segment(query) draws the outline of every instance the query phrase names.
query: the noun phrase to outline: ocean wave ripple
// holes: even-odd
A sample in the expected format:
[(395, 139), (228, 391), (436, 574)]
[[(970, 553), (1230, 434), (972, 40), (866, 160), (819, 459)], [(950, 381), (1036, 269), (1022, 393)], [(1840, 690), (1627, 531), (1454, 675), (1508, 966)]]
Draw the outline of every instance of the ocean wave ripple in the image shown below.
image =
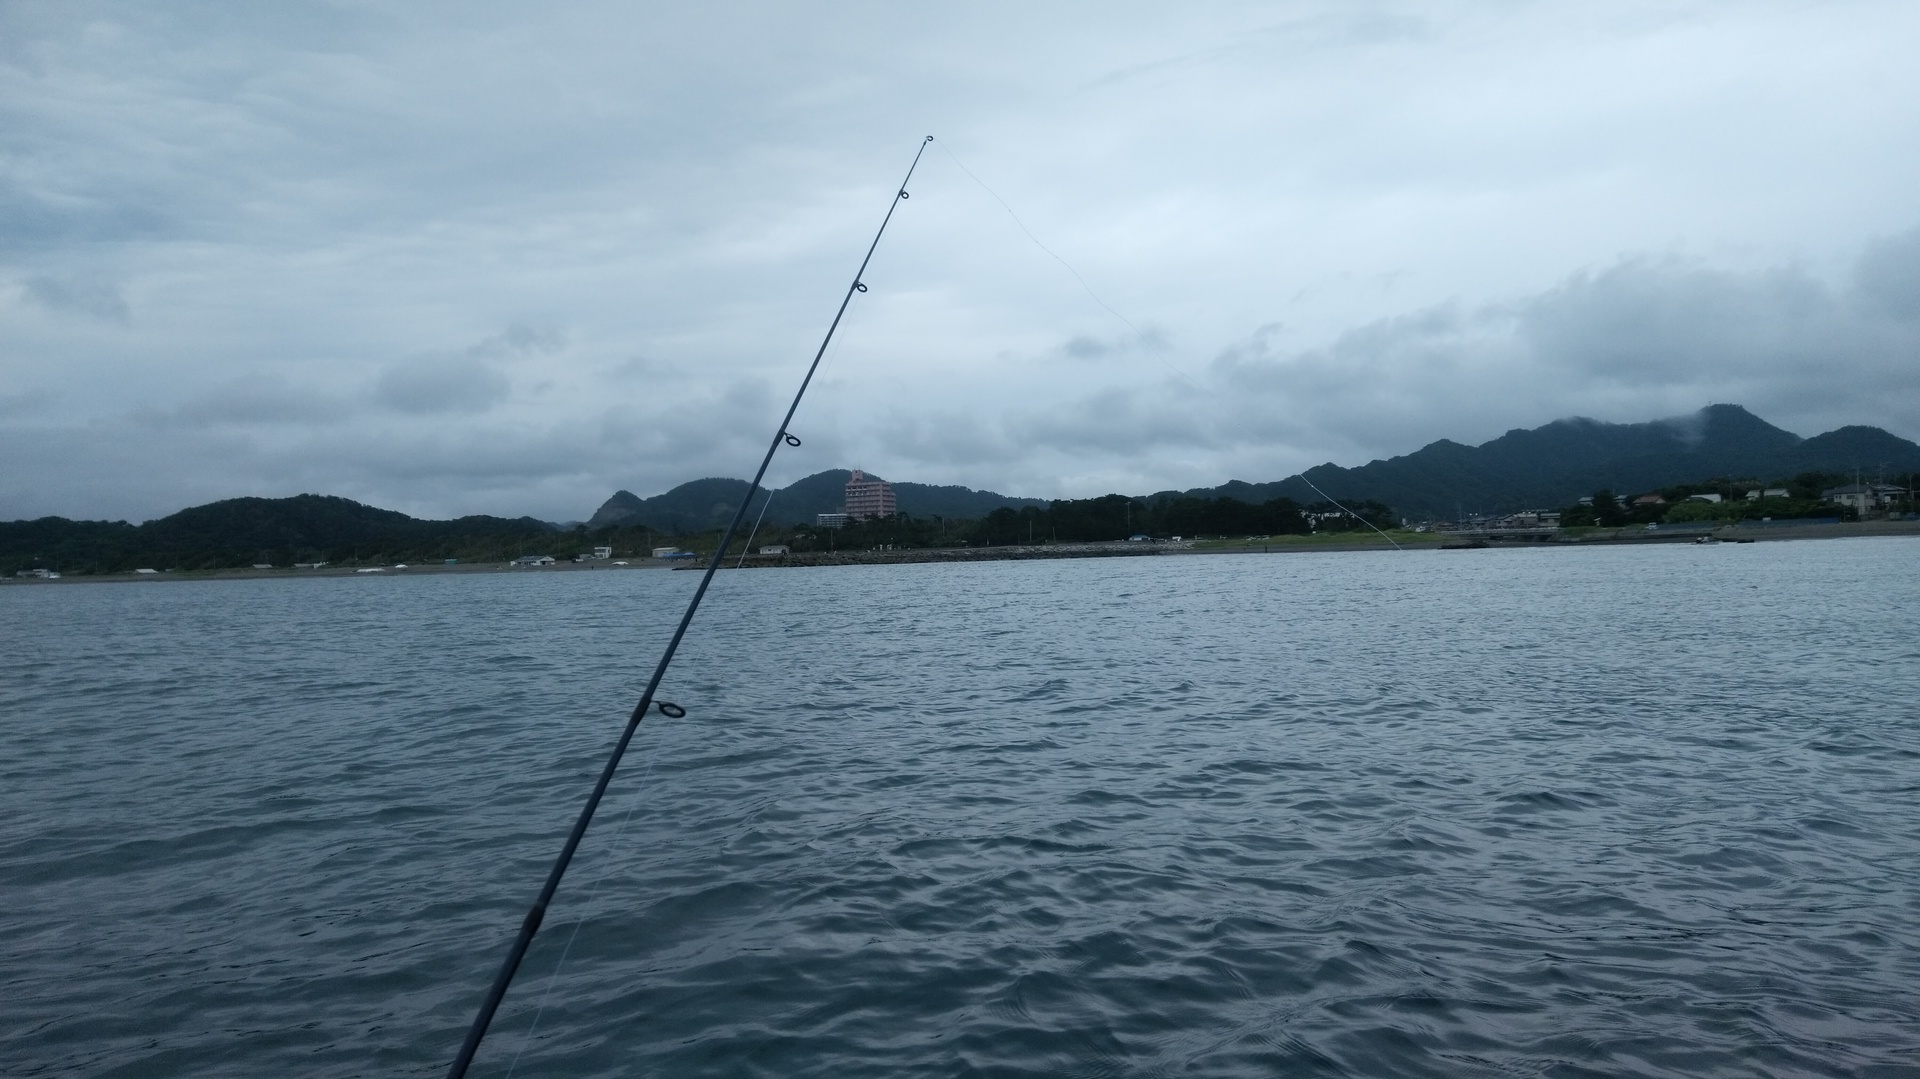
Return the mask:
[[(686, 720), (648, 720), (474, 1071), (566, 1076), (1920, 1075), (1920, 664), (1920, 597), (1910, 540), (1721, 547), (1204, 557), (803, 570), (722, 576), (665, 694), (690, 708)], [(442, 1072), (694, 576), (631, 572), (0, 588), (0, 715), (0, 1070), (10, 1075), (430, 1075)]]

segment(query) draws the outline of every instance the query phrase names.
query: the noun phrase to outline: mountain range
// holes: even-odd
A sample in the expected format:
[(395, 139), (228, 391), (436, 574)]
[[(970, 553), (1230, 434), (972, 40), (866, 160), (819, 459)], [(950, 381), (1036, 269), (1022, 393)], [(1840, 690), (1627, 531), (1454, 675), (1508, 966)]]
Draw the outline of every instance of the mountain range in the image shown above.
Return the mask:
[[(1255, 504), (1284, 497), (1308, 506), (1325, 499), (1380, 502), (1411, 519), (1449, 519), (1463, 513), (1563, 507), (1601, 488), (1625, 495), (1721, 477), (1770, 481), (1808, 472), (1890, 474), (1920, 470), (1920, 446), (1873, 426), (1849, 426), (1807, 439), (1772, 425), (1737, 405), (1714, 404), (1688, 416), (1621, 425), (1583, 418), (1561, 419), (1533, 429), (1516, 429), (1475, 447), (1442, 438), (1408, 454), (1347, 469), (1329, 462), (1287, 479), (1258, 483), (1236, 480), (1215, 487), (1162, 491), (1145, 498), (1232, 498)], [(710, 478), (684, 484), (645, 500), (623, 489), (607, 500), (588, 522), (589, 528), (641, 524), (670, 534), (722, 527), (750, 487), (745, 480)], [(899, 510), (917, 517), (979, 518), (998, 508), (1046, 505), (1044, 500), (904, 482), (894, 484)], [(813, 520), (814, 514), (840, 511), (847, 470), (822, 471), (772, 493), (767, 519), (782, 524)]]
[[(1807, 439), (1778, 428), (1735, 405), (1713, 405), (1687, 417), (1635, 424), (1614, 424), (1575, 418), (1510, 432), (1476, 447), (1441, 439), (1406, 455), (1346, 468), (1327, 463), (1285, 480), (1158, 492), (1150, 500), (1232, 498), (1256, 504), (1283, 497), (1308, 506), (1325, 498), (1383, 503), (1404, 518), (1449, 519), (1461, 513), (1564, 507), (1601, 488), (1627, 495), (1723, 477), (1774, 482), (1807, 473), (1859, 474), (1868, 479), (1920, 471), (1920, 446), (1875, 427), (1848, 426)], [(238, 498), (195, 507), (143, 524), (56, 518), (0, 523), (0, 573), (42, 565), (97, 572), (141, 566), (200, 567), (320, 560), (353, 561), (442, 558), (484, 562), (576, 546), (586, 538), (532, 518), (468, 517), (450, 521), (421, 520), (336, 497), (301, 495), (288, 498)], [(746, 481), (711, 477), (687, 483), (649, 499), (618, 491), (592, 517), (590, 529), (640, 525), (671, 536), (721, 527), (749, 490)], [(898, 508), (916, 518), (981, 519), (1000, 508), (1046, 507), (1046, 501), (960, 487), (894, 483)], [(831, 469), (761, 496), (748, 520), (764, 506), (769, 524), (788, 525), (841, 509), (847, 471)]]
[(54, 517), (0, 523), (0, 573), (40, 566), (80, 572), (115, 572), (142, 566), (204, 568), (265, 563), (285, 566), (295, 562), (443, 558), (494, 561), (536, 551), (553, 540), (553, 526), (537, 519), (472, 516), (443, 521), (419, 519), (334, 496), (305, 494), (284, 498), (243, 497), (206, 504), (137, 525), (122, 521), (77, 521)]
[[(724, 527), (750, 488), (748, 481), (723, 478), (707, 478), (684, 483), (660, 495), (643, 499), (624, 489), (613, 494), (586, 522), (589, 528), (641, 525), (667, 533), (689, 533)], [(918, 518), (979, 519), (1001, 507), (1046, 506), (1048, 500), (1014, 497), (957, 486), (938, 486), (907, 482), (893, 483), (898, 511)], [(811, 523), (817, 514), (839, 512), (844, 508), (844, 487), (852, 473), (837, 469), (816, 473), (787, 486), (759, 496), (750, 510), (757, 515), (765, 505), (768, 520), (780, 524)]]
[(1847, 426), (1808, 439), (1774, 426), (1737, 405), (1715, 404), (1687, 416), (1634, 424), (1607, 423), (1584, 418), (1561, 419), (1534, 429), (1516, 429), (1476, 447), (1440, 439), (1412, 453), (1351, 468), (1325, 463), (1294, 477), (1267, 483), (1236, 482), (1178, 493), (1194, 497), (1231, 497), (1255, 503), (1282, 496), (1307, 504), (1322, 500), (1315, 487), (1338, 500), (1376, 500), (1411, 519), (1450, 519), (1464, 513), (1563, 507), (1602, 488), (1625, 495), (1720, 477), (1769, 481), (1811, 472), (1851, 473), (1858, 469), (1866, 479), (1920, 470), (1920, 445), (1872, 426)]

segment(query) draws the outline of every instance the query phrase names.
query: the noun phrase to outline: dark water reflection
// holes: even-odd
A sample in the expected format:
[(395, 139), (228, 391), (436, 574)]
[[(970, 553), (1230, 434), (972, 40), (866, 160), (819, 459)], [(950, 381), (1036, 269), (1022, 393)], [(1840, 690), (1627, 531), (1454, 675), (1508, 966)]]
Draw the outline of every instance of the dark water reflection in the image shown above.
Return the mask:
[[(1920, 1075), (1920, 542), (1869, 540), (1579, 552), (1433, 552), (858, 568), (725, 575), (669, 686), (689, 718), (649, 723), (475, 1071), (532, 1075)], [(0, 588), (0, 1070), (11, 1075), (431, 1075), (442, 1070), (694, 575), (609, 573)]]

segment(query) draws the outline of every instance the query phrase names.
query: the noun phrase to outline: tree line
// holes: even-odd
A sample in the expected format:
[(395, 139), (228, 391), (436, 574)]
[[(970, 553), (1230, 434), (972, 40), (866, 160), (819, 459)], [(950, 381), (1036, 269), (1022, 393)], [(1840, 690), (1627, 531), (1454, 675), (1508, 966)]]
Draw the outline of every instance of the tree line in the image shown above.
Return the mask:
[(1159, 497), (1142, 499), (1113, 494), (1090, 499), (1056, 500), (1043, 507), (1000, 508), (975, 521), (905, 515), (851, 522), (836, 530), (803, 523), (760, 533), (753, 545), (783, 544), (795, 551), (864, 550), (880, 547), (913, 548), (1007, 546), (1122, 541), (1138, 535), (1154, 539), (1265, 535), (1298, 535), (1397, 527), (1391, 508), (1377, 501), (1301, 504), (1283, 497), (1256, 504), (1230, 498)]
[[(69, 574), (129, 572), (137, 568), (187, 571), (324, 562), (336, 565), (389, 565), (402, 562), (499, 562), (534, 553), (565, 560), (610, 546), (616, 558), (645, 557), (654, 547), (673, 546), (711, 553), (720, 531), (676, 535), (640, 525), (560, 530), (532, 518), (467, 517), (449, 521), (429, 521), (335, 497), (305, 495), (287, 499), (233, 498), (142, 524), (50, 518), (0, 523), (0, 574), (41, 567)], [(807, 522), (765, 527), (750, 536), (753, 547), (780, 544), (797, 551), (864, 550), (880, 547), (919, 548), (1114, 541), (1138, 535), (1164, 539), (1171, 536), (1284, 535), (1394, 527), (1392, 511), (1378, 502), (1300, 504), (1284, 498), (1263, 502), (1171, 496), (1141, 499), (1109, 494), (1100, 498), (1054, 501), (1044, 507), (1002, 508), (978, 519), (899, 516), (851, 522), (837, 530)], [(750, 538), (741, 535), (732, 549), (742, 550)]]
[(281, 499), (243, 498), (211, 503), (138, 525), (122, 521), (76, 521), (58, 517), (0, 523), (0, 574), (41, 567), (69, 574), (127, 572), (139, 568), (193, 570), (319, 562), (370, 565), (433, 560), (501, 561), (533, 552), (554, 536), (552, 527), (532, 518), (465, 517), (448, 521), (423, 520), (332, 496), (304, 495)]
[[(1761, 481), (1750, 478), (1720, 477), (1696, 483), (1673, 485), (1629, 497), (1604, 489), (1595, 492), (1586, 502), (1561, 510), (1561, 526), (1619, 527), (1637, 524), (1771, 518), (1777, 520), (1824, 518), (1857, 519), (1855, 509), (1823, 500), (1821, 492), (1856, 482), (1851, 474), (1806, 471), (1790, 478)], [(1895, 512), (1916, 512), (1913, 496), (1919, 475), (1903, 474), (1886, 478), (1888, 484), (1904, 488), (1909, 494), (1890, 508)], [(1755, 490), (1787, 493), (1748, 500), (1747, 493)], [(1722, 501), (1689, 501), (1694, 495), (1718, 494)], [(1646, 493), (1660, 496), (1660, 503), (1637, 503)]]

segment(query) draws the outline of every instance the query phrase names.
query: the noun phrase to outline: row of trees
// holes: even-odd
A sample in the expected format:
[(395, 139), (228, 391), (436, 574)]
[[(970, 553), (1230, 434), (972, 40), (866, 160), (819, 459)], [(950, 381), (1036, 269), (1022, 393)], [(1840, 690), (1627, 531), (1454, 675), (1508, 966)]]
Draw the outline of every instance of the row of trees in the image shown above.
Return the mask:
[[(654, 547), (672, 545), (710, 553), (719, 539), (717, 531), (680, 536), (640, 526), (559, 531), (530, 518), (467, 517), (454, 521), (426, 521), (336, 498), (301, 496), (289, 499), (236, 499), (201, 507), (141, 525), (56, 518), (0, 523), (0, 573), (43, 567), (70, 574), (127, 572), (137, 568), (195, 570), (321, 562), (339, 565), (384, 565), (441, 561), (500, 562), (531, 553), (565, 559), (610, 546), (617, 558), (644, 557)], [(753, 545), (784, 544), (797, 551), (866, 550), (880, 547), (919, 548), (1114, 541), (1141, 534), (1149, 537), (1306, 534), (1394, 527), (1391, 509), (1377, 502), (1301, 505), (1285, 498), (1254, 504), (1238, 500), (1177, 497), (1137, 499), (1112, 494), (1101, 498), (1055, 501), (1044, 507), (1002, 508), (977, 521), (903, 515), (850, 523), (837, 531), (808, 524), (764, 527), (750, 538)], [(744, 535), (735, 539), (736, 552), (749, 540)]]
[(469, 561), (499, 561), (536, 551), (555, 536), (550, 526), (531, 518), (468, 517), (450, 521), (422, 520), (337, 497), (304, 495), (281, 499), (241, 498), (207, 504), (139, 525), (121, 521), (76, 521), (55, 517), (0, 523), (0, 574), (43, 567), (73, 574), (124, 572), (139, 568), (192, 570), (321, 561), (342, 564), (385, 564), (453, 558)]
[[(1617, 527), (1649, 523), (1772, 518), (1778, 520), (1838, 517), (1846, 521), (1858, 517), (1854, 509), (1823, 500), (1820, 492), (1855, 482), (1853, 475), (1809, 471), (1789, 478), (1764, 481), (1748, 478), (1721, 477), (1699, 483), (1675, 485), (1648, 492), (1662, 497), (1659, 504), (1634, 505), (1639, 496), (1625, 497), (1603, 489), (1592, 494), (1591, 503), (1567, 507), (1561, 511), (1561, 525)], [(1917, 476), (1903, 474), (1888, 480), (1911, 493), (1891, 508), (1897, 512), (1915, 512), (1912, 496)], [(1785, 490), (1787, 494), (1748, 500), (1748, 491)], [(1694, 495), (1718, 494), (1722, 501), (1689, 501)]]
[[(1054, 501), (1044, 507), (1001, 508), (978, 520), (949, 520), (938, 517), (918, 518), (905, 514), (850, 523), (841, 529), (824, 529), (804, 524), (759, 533), (753, 544), (781, 543), (798, 552), (810, 551), (1029, 545), (1118, 541), (1142, 534), (1153, 538), (1258, 535), (1291, 535), (1396, 527), (1392, 512), (1385, 504), (1368, 501), (1337, 506), (1327, 501), (1305, 506), (1284, 498), (1254, 504), (1230, 498), (1208, 499), (1181, 497), (1141, 499), (1109, 494), (1100, 498)], [(705, 549), (709, 550), (718, 537), (709, 537)]]

